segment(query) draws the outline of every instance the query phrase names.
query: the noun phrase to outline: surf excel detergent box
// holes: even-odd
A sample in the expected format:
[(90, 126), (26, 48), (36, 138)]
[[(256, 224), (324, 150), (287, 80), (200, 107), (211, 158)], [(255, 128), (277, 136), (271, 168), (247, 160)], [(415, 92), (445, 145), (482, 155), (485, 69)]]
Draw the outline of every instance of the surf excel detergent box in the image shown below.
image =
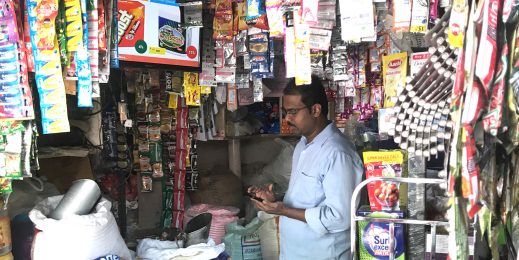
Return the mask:
[[(389, 223), (374, 222), (368, 221), (359, 221), (357, 224), (359, 246), (358, 251), (360, 260), (388, 260), (391, 250), (394, 250), (395, 259), (400, 260), (405, 260), (405, 225), (401, 224), (395, 224), (394, 233), (395, 244), (394, 248), (390, 249), (390, 238)], [(376, 218), (404, 218), (404, 212), (400, 211), (384, 212), (372, 212), (369, 206), (362, 206), (357, 212), (357, 216), (368, 216)]]

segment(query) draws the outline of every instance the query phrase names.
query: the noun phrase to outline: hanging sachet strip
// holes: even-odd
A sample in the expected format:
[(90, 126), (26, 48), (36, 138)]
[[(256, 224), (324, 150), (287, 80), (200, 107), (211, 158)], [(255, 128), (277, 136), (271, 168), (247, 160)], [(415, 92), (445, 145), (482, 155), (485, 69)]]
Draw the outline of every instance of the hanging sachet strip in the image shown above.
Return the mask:
[[(27, 7), (30, 32), (30, 36), (35, 65), (36, 82), (39, 95), (43, 134), (66, 132), (70, 130), (67, 114), (67, 109), (65, 89), (62, 74), (61, 63), (55, 31), (54, 23), (47, 24), (46, 21), (50, 16), (52, 22), (57, 15), (58, 5), (58, 1), (27, 0)], [(45, 12), (46, 16), (42, 15)]]

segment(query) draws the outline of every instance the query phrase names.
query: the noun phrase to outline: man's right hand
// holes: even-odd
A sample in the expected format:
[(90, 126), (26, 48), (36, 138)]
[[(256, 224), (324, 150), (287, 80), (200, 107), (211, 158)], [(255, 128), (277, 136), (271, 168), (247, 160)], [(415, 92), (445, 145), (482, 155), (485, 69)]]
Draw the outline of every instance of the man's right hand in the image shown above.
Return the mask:
[(249, 187), (247, 191), (248, 193), (254, 195), (255, 197), (263, 199), (265, 201), (271, 202), (275, 202), (276, 201), (273, 190), (273, 184), (269, 184), (269, 185), (263, 187), (259, 187), (253, 186)]

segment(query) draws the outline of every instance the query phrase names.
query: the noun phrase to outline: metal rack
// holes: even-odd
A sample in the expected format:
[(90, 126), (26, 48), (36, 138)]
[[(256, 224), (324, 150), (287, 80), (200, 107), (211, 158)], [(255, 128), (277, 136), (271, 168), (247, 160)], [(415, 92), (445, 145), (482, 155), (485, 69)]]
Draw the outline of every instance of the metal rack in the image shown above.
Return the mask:
[[(356, 221), (369, 221), (374, 222), (389, 223), (389, 231), (390, 235), (389, 240), (389, 248), (395, 248), (395, 244), (394, 231), (395, 223), (400, 224), (418, 225), (431, 226), (431, 259), (435, 259), (436, 241), (436, 230), (438, 226), (444, 226), (448, 227), (449, 222), (408, 219), (377, 218), (358, 216), (356, 212), (358, 202), (358, 198), (361, 191), (367, 184), (377, 181), (389, 181), (403, 183), (426, 184), (434, 184), (439, 185), (447, 182), (442, 179), (418, 178), (385, 177), (373, 177), (363, 181), (358, 185), (356, 187), (352, 194), (351, 213), (350, 240), (351, 238), (351, 253), (352, 259), (358, 259), (357, 250), (357, 230)], [(395, 260), (394, 250), (390, 250), (389, 260)]]

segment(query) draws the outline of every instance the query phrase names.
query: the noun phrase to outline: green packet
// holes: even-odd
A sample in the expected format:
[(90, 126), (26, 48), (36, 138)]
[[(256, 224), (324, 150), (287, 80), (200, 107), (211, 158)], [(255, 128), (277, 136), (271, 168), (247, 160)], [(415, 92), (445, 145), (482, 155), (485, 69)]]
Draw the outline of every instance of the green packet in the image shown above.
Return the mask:
[(10, 179), (6, 178), (0, 178), (0, 193), (7, 193), (12, 192), (12, 181)]
[(4, 136), (13, 134), (13, 133), (17, 132), (21, 132), (25, 130), (25, 128), (23, 125), (23, 121), (0, 121), (0, 135), (4, 135)]

